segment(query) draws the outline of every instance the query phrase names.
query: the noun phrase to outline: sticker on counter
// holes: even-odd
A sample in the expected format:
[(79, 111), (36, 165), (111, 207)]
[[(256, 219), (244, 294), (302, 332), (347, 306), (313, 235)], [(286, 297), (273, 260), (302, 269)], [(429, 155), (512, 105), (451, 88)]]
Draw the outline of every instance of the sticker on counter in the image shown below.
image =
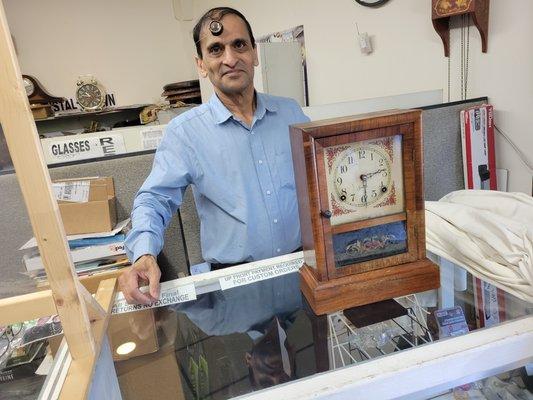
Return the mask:
[(290, 261), (286, 261), (251, 270), (233, 274), (219, 279), (221, 289), (224, 290), (231, 288), (269, 279), (295, 272), (299, 270), (303, 264), (303, 258), (298, 258)]
[[(182, 285), (178, 285), (177, 280), (170, 281), (161, 283), (160, 290), (160, 296), (159, 300), (149, 305), (131, 305), (126, 302), (122, 292), (117, 293), (112, 310), (112, 314), (118, 314), (154, 308), (196, 300), (196, 292), (194, 284)], [(146, 286), (141, 288), (142, 293), (146, 293), (150, 289)]]
[(57, 200), (82, 203), (88, 202), (89, 198), (90, 185), (90, 181), (86, 180), (87, 181), (73, 181), (53, 183), (52, 188), (55, 196)]
[(439, 329), (439, 337), (450, 337), (457, 336), (465, 334), (469, 332), (469, 330), (463, 311), (461, 307), (457, 306), (457, 307), (435, 310), (434, 313)]
[(145, 150), (156, 149), (162, 141), (163, 135), (163, 129), (147, 129), (140, 131), (143, 149)]
[(83, 135), (76, 135), (71, 139), (59, 141), (54, 140), (43, 142), (43, 149), (47, 154), (50, 163), (72, 161), (110, 156), (125, 153), (126, 149), (123, 136), (119, 134), (111, 134), (106, 136), (94, 137), (83, 137)]

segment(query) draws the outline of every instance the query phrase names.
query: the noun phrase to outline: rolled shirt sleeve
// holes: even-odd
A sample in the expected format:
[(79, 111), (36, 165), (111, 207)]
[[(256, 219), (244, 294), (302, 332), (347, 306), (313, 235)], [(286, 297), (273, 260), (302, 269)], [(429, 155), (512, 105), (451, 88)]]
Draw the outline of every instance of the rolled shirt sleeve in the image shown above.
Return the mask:
[(185, 139), (180, 134), (180, 125), (170, 123), (167, 129), (163, 139), (156, 152), (152, 171), (138, 192), (135, 198), (131, 215), (132, 223), (132, 230), (128, 233), (125, 243), (126, 253), (131, 262), (135, 262), (139, 257), (145, 254), (158, 255), (162, 249), (164, 241), (164, 232), (174, 214), (181, 204), (185, 190), (192, 180), (195, 163), (190, 163), (194, 153)]

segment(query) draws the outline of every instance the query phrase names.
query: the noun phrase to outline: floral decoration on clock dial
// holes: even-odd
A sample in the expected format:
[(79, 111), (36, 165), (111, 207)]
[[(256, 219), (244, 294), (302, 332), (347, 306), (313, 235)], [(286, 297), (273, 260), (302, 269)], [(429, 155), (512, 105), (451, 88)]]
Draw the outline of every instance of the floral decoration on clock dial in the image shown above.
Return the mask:
[(402, 135), (395, 135), (381, 138), (328, 147), (324, 149), (324, 159), (326, 168), (329, 206), (332, 216), (330, 220), (331, 225), (337, 225), (396, 213), (404, 211), (404, 202), (402, 156)]

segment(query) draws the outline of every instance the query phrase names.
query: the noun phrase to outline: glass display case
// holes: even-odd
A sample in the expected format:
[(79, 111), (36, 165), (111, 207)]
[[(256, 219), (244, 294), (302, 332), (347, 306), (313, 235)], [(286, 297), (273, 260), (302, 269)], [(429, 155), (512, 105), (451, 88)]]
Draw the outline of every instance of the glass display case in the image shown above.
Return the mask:
[[(295, 272), (245, 285), (221, 290), (216, 280), (206, 286), (208, 276), (196, 282), (198, 296), (194, 301), (112, 316), (108, 332), (123, 399), (166, 398), (203, 399), (227, 399), (243, 395), (263, 395), (267, 398), (306, 398), (310, 389), (334, 393), (347, 384), (346, 394), (351, 393), (350, 384), (363, 384), (354, 394), (365, 388), (383, 394), (366, 398), (428, 398), (450, 391), (456, 386), (470, 383), (513, 368), (518, 368), (532, 361), (532, 318), (529, 314), (533, 306), (498, 289), (495, 298), (480, 298), (478, 289), (483, 283), (448, 263), (443, 268), (443, 285), (440, 290), (413, 295), (318, 317), (308, 307), (300, 291), (299, 274)], [(454, 279), (446, 279), (446, 268), (455, 268)], [(365, 375), (376, 368), (381, 372), (377, 376)], [(395, 375), (399, 386), (389, 387)], [(406, 377), (411, 373), (417, 379), (411, 383)], [(491, 314), (498, 321), (488, 321)], [(274, 387), (279, 396), (269, 392)]]
[[(441, 260), (442, 289), (341, 311), (317, 317), (308, 306), (300, 290), (300, 278), (296, 269), (275, 270), (282, 264), (269, 264), (266, 259), (262, 266), (248, 271), (246, 265), (177, 280), (182, 285), (194, 285), (196, 300), (111, 315), (108, 329), (109, 346), (123, 399), (177, 398), (182, 399), (226, 399), (242, 396), (249, 398), (333, 398), (397, 398), (422, 399), (482, 395), (486, 396), (504, 391), (531, 396), (527, 389), (528, 376), (523, 367), (533, 361), (533, 305), (495, 288), (488, 287), (461, 269)], [(60, 337), (45, 340), (55, 357), (47, 377), (36, 375), (0, 384), (0, 399), (36, 398), (45, 391), (49, 393), (62, 382), (57, 378), (68, 365), (68, 351), (57, 349)], [(301, 261), (301, 252), (283, 257), (293, 264)], [(235, 278), (254, 273), (255, 282), (248, 284)], [(11, 339), (17, 337), (12, 330), (2, 334)], [(227, 285), (229, 279), (238, 285)]]

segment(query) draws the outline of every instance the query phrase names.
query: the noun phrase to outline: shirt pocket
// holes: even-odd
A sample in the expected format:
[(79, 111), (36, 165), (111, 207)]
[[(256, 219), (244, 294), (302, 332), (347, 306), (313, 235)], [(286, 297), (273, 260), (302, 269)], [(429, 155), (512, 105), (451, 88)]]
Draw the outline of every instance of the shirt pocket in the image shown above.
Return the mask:
[(291, 188), (295, 188), (293, 165), (291, 152), (290, 148), (277, 151), (275, 159), (277, 176), (279, 180), (280, 188), (285, 188), (283, 187)]

